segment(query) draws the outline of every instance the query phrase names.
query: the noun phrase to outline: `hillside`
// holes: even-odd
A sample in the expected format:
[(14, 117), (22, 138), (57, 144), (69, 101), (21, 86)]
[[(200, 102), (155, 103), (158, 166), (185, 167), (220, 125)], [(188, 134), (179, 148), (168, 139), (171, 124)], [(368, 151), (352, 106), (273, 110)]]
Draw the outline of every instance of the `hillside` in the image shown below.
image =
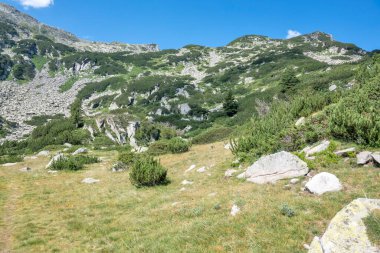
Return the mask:
[(222, 47), (189, 45), (179, 49), (159, 50), (157, 45), (112, 44), (85, 41), (72, 34), (43, 24), (10, 6), (0, 3), (0, 226), (0, 248), (5, 252), (126, 252), (372, 252), (377, 253), (380, 246), (380, 218), (376, 210), (380, 208), (379, 182), (380, 148), (380, 54), (368, 52), (350, 43), (335, 41), (332, 35), (320, 31), (287, 39), (275, 39), (258, 35), (243, 36)]

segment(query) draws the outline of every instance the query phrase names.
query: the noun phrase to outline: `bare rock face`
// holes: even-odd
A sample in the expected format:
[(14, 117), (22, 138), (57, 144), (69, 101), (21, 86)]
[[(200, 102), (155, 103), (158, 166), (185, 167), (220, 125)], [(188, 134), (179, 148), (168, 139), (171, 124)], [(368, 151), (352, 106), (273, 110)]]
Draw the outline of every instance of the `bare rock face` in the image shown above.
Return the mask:
[(364, 253), (380, 253), (380, 249), (371, 244), (366, 232), (366, 227), (363, 221), (363, 218), (367, 217), (373, 210), (380, 209), (380, 199), (356, 199), (340, 211), (336, 215), (332, 220), (323, 236), (320, 238), (316, 236), (310, 246), (309, 253)]
[(319, 195), (321, 195), (327, 192), (332, 192), (339, 191), (343, 188), (338, 178), (334, 175), (330, 173), (324, 172), (323, 172), (316, 175), (306, 184), (305, 188), (312, 193)]
[(247, 169), (247, 171), (239, 175), (238, 178), (246, 178), (247, 181), (259, 184), (274, 183), (279, 180), (283, 179), (299, 177), (305, 175), (310, 171), (306, 163), (296, 156), (288, 152), (283, 151), (278, 153), (262, 157)]

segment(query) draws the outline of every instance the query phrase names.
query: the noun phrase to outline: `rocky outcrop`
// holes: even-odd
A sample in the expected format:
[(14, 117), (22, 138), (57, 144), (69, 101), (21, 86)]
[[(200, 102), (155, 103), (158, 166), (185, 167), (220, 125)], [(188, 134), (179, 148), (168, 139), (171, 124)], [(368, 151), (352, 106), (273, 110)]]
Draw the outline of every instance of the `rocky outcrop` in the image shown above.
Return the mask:
[(288, 152), (283, 151), (278, 153), (267, 156), (261, 158), (247, 169), (246, 171), (238, 176), (240, 178), (246, 178), (247, 181), (259, 184), (274, 183), (279, 180), (289, 178), (293, 178), (302, 176), (306, 175), (309, 171), (307, 164), (296, 156)]
[(380, 209), (380, 200), (370, 199), (356, 199), (340, 211), (336, 215), (331, 221), (325, 233), (321, 238), (315, 237), (310, 246), (309, 253), (380, 253), (380, 249), (371, 244), (366, 232), (366, 227), (363, 221), (363, 218), (367, 217), (373, 210)]
[(303, 152), (307, 155), (305, 156), (309, 156), (325, 151), (329, 146), (331, 141), (325, 140), (319, 144), (311, 147), (307, 147), (303, 149)]

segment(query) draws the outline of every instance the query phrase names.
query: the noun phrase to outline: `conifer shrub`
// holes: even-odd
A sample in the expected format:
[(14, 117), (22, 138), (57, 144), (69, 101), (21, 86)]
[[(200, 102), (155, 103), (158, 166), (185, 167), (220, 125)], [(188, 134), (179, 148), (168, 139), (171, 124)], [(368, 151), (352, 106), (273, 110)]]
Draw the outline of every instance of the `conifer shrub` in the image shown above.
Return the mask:
[(81, 156), (77, 156), (63, 157), (55, 161), (54, 161), (50, 167), (50, 169), (57, 170), (66, 170), (75, 171), (83, 169), (83, 166), (87, 164), (91, 164), (99, 162), (98, 158), (96, 157), (79, 155)]
[(191, 145), (192, 144), (182, 138), (176, 137), (168, 140), (165, 140), (165, 139), (157, 141), (153, 143), (149, 146), (149, 153), (153, 155), (159, 155), (168, 153), (172, 153), (174, 154), (179, 153), (183, 153), (188, 151)]
[(150, 156), (142, 156), (134, 162), (129, 175), (131, 183), (137, 187), (152, 186), (163, 184), (167, 182), (167, 170), (161, 165), (159, 161)]

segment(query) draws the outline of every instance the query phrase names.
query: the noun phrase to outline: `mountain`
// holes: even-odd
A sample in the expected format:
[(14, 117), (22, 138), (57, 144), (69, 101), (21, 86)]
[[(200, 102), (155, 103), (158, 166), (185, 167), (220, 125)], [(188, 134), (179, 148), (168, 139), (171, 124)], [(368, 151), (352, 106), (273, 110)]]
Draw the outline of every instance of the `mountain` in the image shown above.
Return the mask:
[(8, 24), (16, 29), (18, 35), (13, 39), (24, 39), (31, 38), (36, 35), (43, 35), (59, 43), (61, 43), (81, 51), (102, 52), (115, 52), (124, 51), (141, 52), (158, 51), (158, 46), (153, 44), (142, 45), (138, 45), (118, 43), (109, 43), (93, 42), (80, 39), (71, 33), (43, 24), (32, 17), (19, 11), (13, 7), (3, 3), (0, 3), (0, 14), (1, 22)]
[[(0, 115), (9, 123), (2, 140), (17, 140), (30, 133), (37, 126), (51, 119), (70, 116), (70, 109), (74, 101), (80, 100), (81, 110), (93, 139), (98, 135), (120, 144), (129, 143), (135, 147), (148, 145), (148, 141), (156, 139), (149, 133), (138, 142), (129, 138), (132, 130), (128, 130), (129, 124), (141, 129), (150, 128), (161, 128), (162, 123), (189, 136), (196, 135), (216, 125), (223, 127), (236, 124), (243, 124), (256, 114), (265, 114), (272, 102), (282, 96), (280, 84), (281, 77), (287, 69), (293, 69), (300, 80), (299, 90), (310, 89), (316, 91), (328, 91), (330, 87), (345, 89), (352, 86), (354, 78), (353, 71), (360, 62), (367, 57), (367, 53), (353, 44), (334, 41), (331, 35), (321, 32), (317, 32), (286, 40), (274, 39), (265, 36), (251, 35), (241, 37), (222, 47), (214, 48), (196, 45), (189, 45), (177, 50), (165, 50), (159, 51), (156, 45), (109, 44), (84, 41), (67, 32), (47, 26), (7, 5), (0, 4), (0, 34), (2, 38), (0, 62), (0, 76), (2, 80), (0, 94)], [(223, 113), (223, 99), (227, 91), (231, 91), (241, 105), (237, 114), (234, 118), (225, 117)], [(104, 128), (99, 127), (99, 122), (105, 121)]]

